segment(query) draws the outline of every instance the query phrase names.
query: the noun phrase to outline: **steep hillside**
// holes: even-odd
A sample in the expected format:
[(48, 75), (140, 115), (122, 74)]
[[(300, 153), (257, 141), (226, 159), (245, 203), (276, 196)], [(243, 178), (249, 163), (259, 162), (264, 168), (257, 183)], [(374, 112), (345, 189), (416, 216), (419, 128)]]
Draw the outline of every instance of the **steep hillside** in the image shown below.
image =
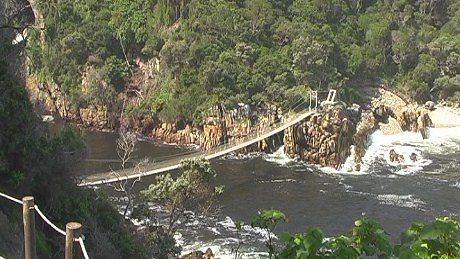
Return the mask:
[(460, 77), (460, 3), (454, 0), (438, 1), (363, 1), (341, 0), (324, 1), (310, 0), (277, 1), (273, 0), (242, 1), (166, 0), (106, 1), (42, 1), (38, 3), (44, 19), (44, 38), (40, 38), (36, 31), (29, 30), (28, 51), (33, 88), (40, 89), (49, 100), (50, 108), (63, 116), (81, 119), (80, 113), (84, 112), (83, 120), (101, 120), (100, 127), (117, 127), (119, 117), (147, 116), (171, 123), (179, 119), (197, 123), (201, 122), (203, 111), (220, 102), (231, 109), (241, 102), (256, 105), (270, 102), (288, 109), (291, 100), (304, 96), (308, 89), (338, 88), (344, 100), (359, 102), (363, 80), (378, 78), (387, 86), (404, 94), (416, 101), (423, 102), (430, 99), (455, 102), (459, 101)]

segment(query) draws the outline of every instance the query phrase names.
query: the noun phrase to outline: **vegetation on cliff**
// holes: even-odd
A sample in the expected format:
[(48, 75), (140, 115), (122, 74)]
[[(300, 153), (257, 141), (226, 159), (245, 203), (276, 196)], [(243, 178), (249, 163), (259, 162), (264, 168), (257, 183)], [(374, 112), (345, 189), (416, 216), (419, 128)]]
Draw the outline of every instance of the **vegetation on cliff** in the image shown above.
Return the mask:
[[(418, 101), (445, 99), (459, 101), (460, 73), (460, 5), (458, 1), (414, 1), (298, 0), (286, 1), (264, 0), (249, 1), (237, 0), (232, 1), (172, 0), (98, 1), (88, 0), (76, 1), (39, 1), (45, 22), (44, 41), (40, 41), (39, 33), (30, 31), (28, 54), (31, 58), (31, 71), (45, 87), (53, 83), (64, 96), (66, 109), (78, 112), (79, 108), (94, 107), (116, 114), (124, 112), (137, 115), (147, 114), (165, 120), (181, 119), (200, 121), (202, 111), (217, 103), (222, 103), (231, 106), (239, 102), (256, 104), (266, 102), (287, 106), (285, 102), (309, 89), (337, 88), (348, 100), (359, 100), (359, 88), (370, 79), (383, 79), (386, 85), (404, 93)], [(145, 72), (145, 79), (137, 80), (139, 69)]]

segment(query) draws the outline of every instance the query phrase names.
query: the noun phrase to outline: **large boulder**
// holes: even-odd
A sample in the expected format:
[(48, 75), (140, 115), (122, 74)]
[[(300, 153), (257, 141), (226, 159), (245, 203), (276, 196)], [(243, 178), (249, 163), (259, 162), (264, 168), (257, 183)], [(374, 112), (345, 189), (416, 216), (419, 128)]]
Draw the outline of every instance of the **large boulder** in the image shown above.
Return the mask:
[(214, 258), (214, 256), (212, 251), (210, 248), (206, 248), (208, 249), (204, 252), (200, 251), (201, 250), (195, 251), (194, 251), (188, 254), (181, 257), (181, 259), (210, 259)]

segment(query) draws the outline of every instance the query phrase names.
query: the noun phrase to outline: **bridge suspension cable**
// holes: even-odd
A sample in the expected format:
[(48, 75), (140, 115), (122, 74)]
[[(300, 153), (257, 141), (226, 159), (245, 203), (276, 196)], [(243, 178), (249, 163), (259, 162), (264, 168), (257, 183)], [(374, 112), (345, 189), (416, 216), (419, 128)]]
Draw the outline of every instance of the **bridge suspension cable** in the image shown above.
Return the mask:
[[(185, 159), (199, 158), (200, 157), (209, 160), (252, 144), (277, 133), (301, 121), (315, 113), (318, 106), (318, 94), (314, 90), (309, 97), (310, 101), (309, 105), (293, 115), (288, 115), (282, 118), (280, 121), (270, 125), (262, 130), (259, 130), (248, 134), (243, 138), (229, 141), (226, 143), (206, 151), (202, 151), (186, 155), (169, 160), (148, 164), (145, 169), (145, 171), (135, 172), (131, 170), (119, 170), (118, 172), (110, 171), (112, 172), (93, 174), (81, 179), (80, 180), (79, 186), (83, 186), (96, 185), (138, 178), (143, 176), (155, 174), (179, 168), (181, 161)], [(334, 100), (335, 96), (334, 94), (327, 97), (328, 102)], [(296, 108), (300, 107), (304, 103), (302, 102), (295, 105)]]
[[(200, 151), (199, 150), (193, 149), (182, 152), (169, 155), (165, 155), (160, 157), (158, 157), (153, 161), (151, 162), (159, 162), (171, 159), (180, 157), (191, 154), (195, 154)], [(290, 110), (291, 111), (296, 111), (296, 109), (302, 106), (305, 102), (305, 97), (301, 96), (297, 97), (297, 98), (295, 102), (294, 102), (281, 113), (284, 114), (288, 114)], [(85, 161), (94, 162), (113, 162), (115, 163), (120, 161), (116, 159), (88, 159)], [(221, 143), (218, 146), (229, 143), (230, 139), (226, 139)], [(139, 161), (137, 161), (132, 161), (132, 163), (135, 163)]]

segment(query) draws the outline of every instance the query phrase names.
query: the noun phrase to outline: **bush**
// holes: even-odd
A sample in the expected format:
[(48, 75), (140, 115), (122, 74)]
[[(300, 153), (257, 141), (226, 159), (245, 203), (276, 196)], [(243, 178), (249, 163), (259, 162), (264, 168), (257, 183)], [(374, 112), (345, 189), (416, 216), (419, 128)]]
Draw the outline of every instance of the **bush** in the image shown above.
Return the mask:
[[(427, 224), (415, 223), (401, 234), (401, 244), (394, 245), (388, 238), (386, 233), (377, 221), (366, 217), (361, 217), (355, 221), (355, 225), (352, 230), (350, 235), (341, 235), (325, 238), (323, 231), (319, 228), (311, 228), (305, 232), (297, 233), (286, 232), (281, 235), (281, 239), (285, 245), (283, 249), (277, 254), (273, 254), (272, 246), (269, 250), (270, 257), (281, 258), (299, 258), (308, 259), (313, 258), (317, 259), (324, 258), (366, 258), (370, 256), (380, 258), (394, 258), (415, 259), (420, 258), (424, 259), (437, 258), (447, 259), (460, 258), (460, 221), (449, 217), (438, 217), (432, 222)], [(285, 220), (284, 214), (278, 210), (271, 209), (259, 214), (254, 220), (261, 222), (261, 217), (266, 220), (262, 222), (277, 222), (275, 221), (270, 221), (267, 213), (271, 211), (276, 211), (277, 215), (282, 215)]]

